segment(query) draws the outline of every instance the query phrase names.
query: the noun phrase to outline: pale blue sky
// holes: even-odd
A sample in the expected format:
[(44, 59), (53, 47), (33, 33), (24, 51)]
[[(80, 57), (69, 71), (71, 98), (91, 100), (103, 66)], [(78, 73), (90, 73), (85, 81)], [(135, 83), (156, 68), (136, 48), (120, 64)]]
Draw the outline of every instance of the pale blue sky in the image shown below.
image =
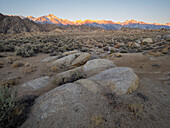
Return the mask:
[(119, 21), (124, 22), (122, 21), (133, 19), (141, 21), (149, 22), (154, 23), (154, 22), (159, 23), (165, 23), (170, 22), (170, 0), (0, 0), (0, 13), (5, 14), (11, 15), (15, 15), (32, 16), (37, 17), (50, 14), (53, 14), (58, 17), (70, 20), (99, 19), (111, 20), (115, 22)]

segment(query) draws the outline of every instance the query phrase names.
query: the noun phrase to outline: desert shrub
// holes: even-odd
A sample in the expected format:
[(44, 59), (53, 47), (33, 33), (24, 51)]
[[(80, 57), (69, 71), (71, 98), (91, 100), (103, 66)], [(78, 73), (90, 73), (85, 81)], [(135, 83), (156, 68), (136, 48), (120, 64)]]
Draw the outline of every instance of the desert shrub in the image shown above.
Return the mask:
[(18, 84), (18, 80), (15, 78), (10, 78), (3, 80), (0, 84), (0, 86), (6, 87), (10, 87), (14, 86)]
[(0, 42), (0, 52), (4, 52), (4, 48), (2, 44)]
[(4, 63), (0, 62), (0, 68), (3, 68)]
[(74, 82), (75, 81), (86, 77), (86, 76), (83, 72), (79, 71), (76, 71), (72, 73), (72, 77), (70, 81), (70, 82)]
[(143, 111), (144, 105), (142, 103), (132, 102), (134, 103), (130, 103), (127, 105), (127, 109), (128, 108), (130, 112), (135, 113), (133, 114), (138, 115), (142, 113)]
[(87, 48), (83, 48), (82, 47), (81, 52), (89, 52), (89, 49)]
[(5, 87), (0, 87), (0, 126), (5, 128), (6, 127), (10, 127), (12, 124), (11, 119), (14, 118), (13, 115), (13, 111), (15, 107), (16, 103), (16, 98), (17, 94), (15, 89), (15, 93), (13, 88)]
[(8, 41), (5, 41), (1, 40), (0, 43), (0, 52), (14, 52), (16, 44), (15, 42), (11, 42), (7, 40)]
[(34, 103), (34, 102), (37, 97), (33, 95), (25, 96), (19, 99), (17, 97), (17, 90), (13, 88), (5, 87), (0, 87), (0, 127), (3, 128), (16, 128), (22, 125), (22, 124), (28, 117), (29, 112), (30, 114), (31, 107)]
[(7, 44), (9, 45), (4, 45), (4, 52), (14, 52), (15, 48), (15, 45), (11, 44)]
[(25, 69), (23, 73), (26, 74), (31, 74), (31, 73), (36, 71), (37, 69), (37, 67), (35, 66), (31, 66), (33, 65), (30, 66), (25, 68)]
[(54, 65), (52, 66), (51, 67), (51, 71), (53, 72), (57, 72), (59, 69), (58, 65)]
[(37, 45), (39, 50), (39, 52), (47, 53), (51, 53), (57, 49), (57, 47), (54, 43), (50, 42), (48, 43), (44, 43), (46, 44), (41, 43)]
[(128, 53), (128, 51), (123, 49), (119, 52), (122, 53)]
[(35, 55), (35, 53), (39, 52), (38, 51), (38, 47), (30, 44), (24, 44), (21, 46), (16, 48), (16, 55), (18, 55), (24, 57), (31, 57)]
[(109, 48), (108, 47), (104, 47), (103, 50), (105, 51), (109, 51)]

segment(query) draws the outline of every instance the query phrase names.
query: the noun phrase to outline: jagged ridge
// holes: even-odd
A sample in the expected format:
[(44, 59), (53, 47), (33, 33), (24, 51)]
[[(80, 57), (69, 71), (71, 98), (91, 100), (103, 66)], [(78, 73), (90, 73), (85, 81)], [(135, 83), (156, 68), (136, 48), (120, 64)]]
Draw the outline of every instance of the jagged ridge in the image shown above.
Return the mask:
[(111, 29), (121, 29), (123, 27), (137, 28), (144, 29), (158, 29), (163, 28), (170, 29), (170, 23), (163, 24), (157, 23), (146, 23), (141, 21), (137, 21), (132, 19), (133, 20), (125, 20), (127, 21), (120, 23), (122, 22), (116, 22), (104, 20), (92, 20), (88, 19), (83, 21), (82, 20), (70, 21), (66, 19), (59, 18), (52, 14), (50, 14), (48, 15), (36, 18), (32, 17), (33, 16), (28, 16), (29, 19), (41, 24), (45, 23), (52, 24), (56, 24), (61, 26), (72, 25), (86, 25), (90, 26), (103, 28), (108, 30)]

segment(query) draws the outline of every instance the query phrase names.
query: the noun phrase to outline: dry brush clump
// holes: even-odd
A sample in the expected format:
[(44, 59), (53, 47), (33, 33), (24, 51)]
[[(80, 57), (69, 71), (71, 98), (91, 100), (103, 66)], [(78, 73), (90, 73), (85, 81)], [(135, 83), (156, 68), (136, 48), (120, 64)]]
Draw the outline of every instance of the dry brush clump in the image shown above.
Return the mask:
[(17, 53), (15, 54), (23, 57), (31, 57), (35, 55), (37, 52), (38, 54), (38, 48), (34, 45), (29, 44), (25, 44), (20, 47), (17, 47), (15, 52)]
[(25, 65), (21, 62), (16, 62), (18, 61), (14, 62), (12, 65), (12, 68), (16, 68), (24, 66)]
[(14, 56), (10, 56), (6, 58), (6, 60), (8, 64), (12, 64), (18, 60), (20, 60), (20, 57)]
[[(50, 55), (54, 55), (68, 51), (74, 50), (76, 49), (80, 51), (86, 52), (97, 48), (98, 49), (102, 49), (107, 52), (112, 53), (112, 52), (117, 53), (117, 52), (126, 53), (131, 53), (144, 52), (152, 49), (158, 47), (163, 46), (167, 41), (162, 38), (162, 36), (167, 33), (160, 30), (159, 31), (155, 31), (143, 30), (139, 31), (135, 29), (125, 29), (118, 31), (110, 31), (91, 33), (73, 33), (75, 32), (69, 33), (57, 34), (57, 35), (49, 33), (30, 33), (24, 34), (4, 35), (0, 36), (0, 52), (6, 52), (4, 51), (14, 52), (18, 55), (24, 57), (30, 57), (36, 55), (36, 53), (50, 53)], [(143, 39), (147, 38), (149, 37), (153, 39), (153, 44), (151, 44), (141, 43)], [(157, 36), (157, 35), (161, 35), (158, 41)], [(129, 45), (130, 42), (133, 45)], [(156, 42), (159, 45), (155, 45)]]
[(7, 127), (11, 127), (12, 123), (13, 125), (12, 118), (15, 118), (13, 114), (15, 106), (16, 106), (16, 96), (17, 94), (15, 89), (15, 92), (13, 88), (6, 87), (8, 86), (2, 87), (1, 85), (0, 90), (0, 126), (4, 128)]
[(31, 106), (33, 105), (34, 101), (37, 97), (37, 96), (30, 95), (32, 96), (26, 96), (20, 99), (17, 98), (17, 89), (9, 87), (6, 87), (0, 86), (0, 124), (1, 128), (13, 128), (21, 126), (21, 125), (28, 117), (28, 115), (30, 111)]
[(0, 68), (3, 68), (4, 64), (5, 63), (0, 62)]
[(32, 65), (30, 65), (26, 67), (23, 72), (25, 74), (30, 74), (36, 71), (37, 71), (37, 67)]
[(10, 78), (3, 80), (0, 84), (0, 86), (7, 87), (12, 87), (18, 84), (18, 82), (17, 78)]

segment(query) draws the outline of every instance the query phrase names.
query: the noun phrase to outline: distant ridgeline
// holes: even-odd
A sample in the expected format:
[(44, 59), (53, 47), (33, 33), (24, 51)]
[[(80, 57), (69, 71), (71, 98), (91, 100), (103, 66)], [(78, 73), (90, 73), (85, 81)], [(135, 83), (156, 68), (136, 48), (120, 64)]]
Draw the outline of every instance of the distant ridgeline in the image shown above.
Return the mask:
[(66, 19), (62, 19), (57, 17), (53, 15), (52, 14), (36, 18), (35, 18), (31, 16), (26, 17), (22, 16), (6, 15), (4, 15), (0, 13), (0, 33), (12, 33), (31, 32), (42, 32), (55, 31), (58, 29), (76, 29), (82, 31), (86, 31), (100, 29), (112, 30), (113, 29), (118, 30), (122, 28), (130, 28), (149, 29), (160, 29), (164, 28), (166, 29), (170, 29), (170, 23), (163, 24), (153, 23), (147, 23), (139, 21), (132, 20), (128, 20), (122, 23), (120, 22), (115, 22), (103, 20), (90, 20), (88, 19), (83, 21), (79, 20), (75, 21), (70, 21)]
[(121, 29), (123, 27), (133, 28), (146, 29), (162, 29), (160, 28), (170, 29), (170, 23), (163, 24), (157, 23), (147, 23), (140, 21), (132, 20), (128, 20), (122, 23), (121, 22), (117, 22), (102, 20), (92, 20), (88, 19), (83, 21), (81, 20), (74, 21), (70, 21), (66, 19), (62, 19), (57, 17), (52, 14), (48, 14), (50, 15), (43, 16), (36, 18), (35, 18), (31, 16), (26, 17), (36, 22), (37, 23), (43, 24), (45, 23), (52, 24), (56, 24), (60, 26), (75, 25), (87, 25), (91, 27), (98, 27), (103, 28), (107, 30), (114, 29)]

